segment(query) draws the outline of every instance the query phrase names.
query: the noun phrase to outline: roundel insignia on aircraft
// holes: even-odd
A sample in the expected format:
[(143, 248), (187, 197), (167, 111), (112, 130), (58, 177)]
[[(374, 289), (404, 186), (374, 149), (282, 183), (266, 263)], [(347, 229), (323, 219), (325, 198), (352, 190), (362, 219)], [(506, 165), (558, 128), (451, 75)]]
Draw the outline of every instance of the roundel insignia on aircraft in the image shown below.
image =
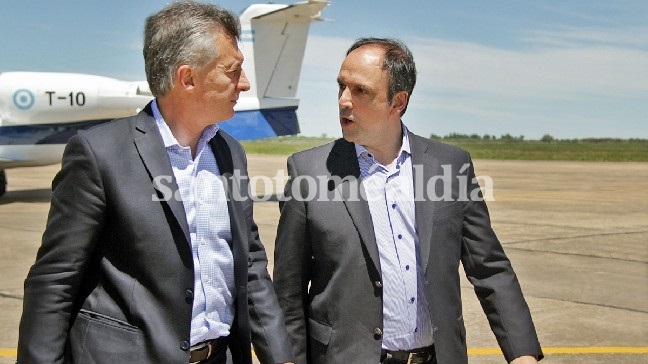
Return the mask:
[(14, 92), (13, 97), (13, 101), (16, 107), (23, 110), (26, 110), (32, 107), (35, 101), (34, 94), (30, 90), (24, 89), (19, 89)]

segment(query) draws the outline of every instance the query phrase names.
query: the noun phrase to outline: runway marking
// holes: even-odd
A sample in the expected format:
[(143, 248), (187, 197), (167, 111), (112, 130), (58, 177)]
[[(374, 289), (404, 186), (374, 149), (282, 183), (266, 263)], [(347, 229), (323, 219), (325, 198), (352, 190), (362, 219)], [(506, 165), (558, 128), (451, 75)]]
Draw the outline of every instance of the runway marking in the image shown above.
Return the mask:
[[(553, 354), (577, 355), (580, 354), (648, 354), (648, 347), (621, 346), (623, 347), (542, 347), (544, 355)], [(468, 348), (468, 355), (477, 356), (498, 355), (502, 355), (500, 348)], [(0, 357), (17, 357), (17, 349), (0, 349)]]
[(17, 355), (17, 350), (15, 349), (0, 349), (0, 357), (14, 357), (14, 359)]

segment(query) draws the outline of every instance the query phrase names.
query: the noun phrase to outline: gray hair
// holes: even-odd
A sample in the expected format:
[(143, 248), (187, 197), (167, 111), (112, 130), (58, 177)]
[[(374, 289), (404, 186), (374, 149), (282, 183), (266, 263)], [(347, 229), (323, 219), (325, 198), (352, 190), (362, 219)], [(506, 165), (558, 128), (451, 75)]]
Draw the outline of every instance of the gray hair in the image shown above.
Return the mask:
[(214, 36), (220, 32), (239, 40), (241, 31), (238, 17), (231, 12), (212, 4), (208, 4), (191, 1), (180, 1), (172, 3), (161, 10), (146, 18), (145, 24), (143, 53), (147, 80), (151, 91), (154, 96), (163, 96), (171, 90), (176, 72), (179, 66), (186, 64), (194, 68), (200, 68), (218, 55), (218, 45)]
[[(416, 81), (417, 72), (412, 53), (405, 44), (398, 40), (389, 38), (371, 38), (361, 38), (355, 41), (347, 51), (346, 55), (348, 55), (353, 51), (363, 46), (372, 45), (380, 47), (385, 50), (385, 55), (383, 61), (382, 69), (387, 71), (388, 77), (388, 99), (390, 103), (397, 92), (404, 91), (408, 93), (408, 104), (413, 91)], [(407, 103), (401, 113), (402, 116), (407, 108)]]

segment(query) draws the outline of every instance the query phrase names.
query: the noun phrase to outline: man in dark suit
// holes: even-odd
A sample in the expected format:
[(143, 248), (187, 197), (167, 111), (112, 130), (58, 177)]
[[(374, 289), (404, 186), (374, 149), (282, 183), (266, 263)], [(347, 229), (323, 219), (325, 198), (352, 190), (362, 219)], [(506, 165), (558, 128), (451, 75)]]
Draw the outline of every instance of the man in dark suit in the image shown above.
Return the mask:
[(273, 278), (298, 363), (331, 364), (343, 363), (366, 364), (434, 363), (445, 364), (465, 364), (468, 360), (460, 294), (459, 261), (473, 286), (507, 361), (514, 363), (535, 363), (542, 355), (530, 314), (513, 269), (491, 227), (488, 212), (477, 183), (470, 155), (461, 149), (424, 139), (408, 131), (401, 121), (416, 81), (416, 70), (412, 55), (405, 45), (395, 40), (369, 38), (358, 40), (348, 51), (339, 71), (339, 108), (343, 139), (288, 157), (289, 181), (286, 186), (276, 240)]
[(225, 364), (228, 347), (235, 363), (251, 364), (251, 341), (262, 364), (290, 362), (293, 356), (279, 306), (267, 270), (267, 258), (253, 218), (252, 200), (248, 197), (246, 157), (240, 144), (217, 127), (217, 123), (232, 117), (239, 93), (251, 87), (241, 67), (243, 58), (236, 42), (241, 34), (237, 16), (214, 5), (177, 1), (146, 19), (144, 54), (148, 83), (156, 98), (138, 115), (108, 123), (71, 138), (65, 150), (61, 170), (53, 181), (51, 208), (41, 247), (26, 280), (23, 313), (19, 332), (18, 363), (194, 363)]

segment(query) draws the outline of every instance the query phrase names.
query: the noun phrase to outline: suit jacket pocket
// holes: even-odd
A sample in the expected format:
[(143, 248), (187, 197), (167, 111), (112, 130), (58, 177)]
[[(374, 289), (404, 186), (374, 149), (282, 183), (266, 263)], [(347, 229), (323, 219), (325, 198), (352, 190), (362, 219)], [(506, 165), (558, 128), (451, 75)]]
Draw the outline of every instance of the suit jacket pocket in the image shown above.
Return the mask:
[(113, 318), (105, 315), (81, 309), (72, 327), (70, 334), (70, 348), (71, 362), (88, 364), (111, 363), (146, 362), (145, 348), (141, 331), (135, 326), (131, 325), (124, 321)]
[(330, 341), (332, 333), (332, 327), (309, 318), (309, 325), (308, 329), (310, 338), (314, 339), (324, 345), (328, 345)]
[[(430, 244), (434, 244), (435, 248), (431, 249), (431, 254), (436, 254), (440, 260), (438, 264), (445, 264), (445, 260), (449, 260), (453, 261), (460, 259), (463, 218), (463, 207), (466, 205), (462, 202), (455, 202), (448, 204), (442, 205), (434, 211), (432, 226), (432, 235), (430, 239)], [(442, 248), (445, 250), (440, 250)]]

